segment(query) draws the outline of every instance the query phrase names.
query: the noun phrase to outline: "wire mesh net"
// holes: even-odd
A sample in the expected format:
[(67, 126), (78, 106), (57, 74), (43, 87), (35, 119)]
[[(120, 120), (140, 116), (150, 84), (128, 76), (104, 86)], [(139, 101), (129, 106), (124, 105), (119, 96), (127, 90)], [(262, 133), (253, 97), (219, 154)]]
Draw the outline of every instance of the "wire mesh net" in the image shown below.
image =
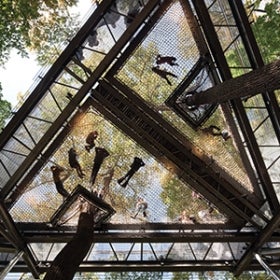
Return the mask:
[[(63, 184), (68, 193), (72, 193), (75, 187), (79, 184), (97, 195), (102, 194), (102, 198), (116, 210), (116, 214), (111, 218), (110, 222), (117, 223), (137, 223), (148, 222), (181, 223), (183, 219), (180, 219), (182, 212), (186, 212), (186, 219), (182, 222), (193, 223), (189, 216), (195, 216), (197, 221), (208, 223), (225, 221), (225, 217), (214, 208), (209, 214), (207, 210), (213, 207), (201, 196), (196, 196), (190, 188), (159, 163), (137, 144), (93, 110), (89, 110), (85, 117), (78, 122), (50, 160), (46, 160), (46, 164), (40, 172), (34, 179), (10, 211), (15, 221), (36, 222), (40, 221), (49, 222), (50, 218), (62, 203), (64, 198), (58, 194), (52, 177), (51, 166), (56, 165), (63, 167), (67, 177)], [(99, 170), (94, 185), (90, 180), (96, 154), (96, 147), (103, 147), (109, 152), (109, 156), (104, 159)], [(68, 151), (73, 146), (78, 154), (79, 161), (85, 176), (81, 178), (73, 167), (68, 164)], [(145, 162), (143, 166), (133, 173), (125, 187), (121, 185), (119, 180), (129, 172), (135, 157), (141, 158)], [(85, 147), (85, 140), (88, 133), (95, 130), (99, 131), (95, 142), (95, 148), (88, 152)], [(147, 203), (147, 209), (138, 209), (140, 197)]]
[[(179, 130), (190, 142), (194, 144), (215, 160), (223, 171), (227, 172), (247, 190), (252, 191), (253, 188), (244, 168), (242, 161), (236, 151), (236, 147), (231, 140), (225, 142), (222, 137), (214, 137), (210, 134), (205, 132), (204, 128), (209, 127), (214, 125), (222, 131), (224, 130), (230, 132), (221, 109), (215, 111), (213, 107), (203, 105), (200, 110), (193, 111), (182, 103), (177, 105), (185, 110), (185, 116), (192, 118), (193, 122), (198, 121), (199, 127), (195, 129), (184, 119), (167, 106), (165, 103), (176, 91), (181, 90), (183, 98), (195, 89), (204, 90), (214, 85), (209, 68), (202, 69), (201, 73), (189, 84), (184, 88), (180, 89), (180, 86), (186, 77), (194, 67), (200, 57), (200, 51), (191, 31), (191, 28), (185, 16), (183, 3), (179, 1), (174, 1), (170, 6), (162, 10), (160, 14), (156, 17), (154, 25), (150, 31), (145, 34), (142, 34), (144, 39), (136, 41), (137, 47), (126, 56), (123, 63), (117, 63), (115, 67), (114, 78), (120, 81), (123, 85), (142, 97), (147, 103), (152, 108), (159, 113), (169, 122)], [(174, 58), (172, 65), (165, 63), (158, 65), (156, 63), (158, 54), (165, 56)], [(163, 72), (159, 75), (151, 69), (157, 65)], [(201, 115), (201, 110), (204, 112), (207, 107), (207, 119), (205, 115)], [(179, 98), (178, 103), (182, 102)], [(169, 74), (175, 74), (175, 77)]]

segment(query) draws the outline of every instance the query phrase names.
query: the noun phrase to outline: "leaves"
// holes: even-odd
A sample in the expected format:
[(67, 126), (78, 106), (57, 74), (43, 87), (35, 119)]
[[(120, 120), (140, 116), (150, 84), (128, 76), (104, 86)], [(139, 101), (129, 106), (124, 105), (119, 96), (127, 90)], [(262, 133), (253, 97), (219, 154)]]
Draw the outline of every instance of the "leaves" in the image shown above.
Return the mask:
[(4, 127), (5, 123), (5, 121), (9, 116), (11, 112), (11, 104), (7, 101), (2, 99), (3, 96), (1, 92), (2, 90), (1, 83), (0, 86), (0, 129), (2, 129)]
[[(70, 20), (68, 9), (77, 3), (77, 0), (40, 0), (36, 1), (20, 0), (3, 0), (0, 9), (0, 65), (5, 63), (8, 59), (12, 49), (16, 49), (20, 55), (25, 56), (29, 55), (26, 48), (31, 47), (32, 49), (39, 50), (41, 46), (38, 44), (38, 40), (45, 40), (40, 36), (49, 30), (53, 30), (53, 26), (60, 26), (61, 29), (64, 29), (63, 21)], [(61, 38), (54, 32), (52, 33), (57, 35), (57, 39), (64, 39), (65, 37)], [(36, 32), (32, 31), (36, 28)]]
[(255, 23), (252, 26), (256, 39), (262, 54), (266, 63), (279, 59), (280, 55), (279, 47), (280, 27), (280, 0), (273, 0), (266, 4), (264, 9), (265, 13), (260, 14), (256, 19)]

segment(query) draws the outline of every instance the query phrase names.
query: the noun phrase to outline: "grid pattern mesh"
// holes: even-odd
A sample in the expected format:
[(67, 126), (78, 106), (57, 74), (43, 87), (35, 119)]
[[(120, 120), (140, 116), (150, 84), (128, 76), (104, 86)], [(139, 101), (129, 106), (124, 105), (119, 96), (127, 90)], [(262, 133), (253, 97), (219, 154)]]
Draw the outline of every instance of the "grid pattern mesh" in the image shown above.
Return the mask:
[[(64, 184), (66, 190), (71, 193), (78, 183), (90, 191), (103, 192), (103, 197), (117, 212), (110, 221), (114, 223), (165, 222), (180, 222), (179, 218), (183, 210), (187, 211), (187, 216), (194, 215), (198, 221), (209, 223), (214, 222), (224, 222), (225, 218), (216, 210), (210, 215), (205, 215), (205, 211), (211, 208), (209, 203), (202, 197), (196, 196), (192, 190), (168, 171), (134, 142), (107, 121), (99, 114), (91, 110), (79, 121), (51, 159), (46, 161), (46, 165), (34, 179), (10, 211), (15, 221), (28, 222), (48, 222), (63, 200), (62, 196), (57, 193), (52, 177), (50, 167), (55, 164), (64, 167), (68, 177)], [(95, 146), (105, 148), (111, 155), (103, 161), (94, 185), (92, 186), (89, 181), (95, 155), (94, 148), (90, 153), (85, 150), (85, 139), (88, 133), (96, 129), (99, 133)], [(145, 165), (138, 170), (129, 181), (125, 189), (117, 181), (128, 172), (135, 156), (142, 158)], [(79, 161), (85, 174), (85, 178), (79, 178), (76, 171), (69, 166), (68, 159), (68, 150), (74, 146), (79, 155)], [(135, 219), (131, 218), (135, 215), (137, 200), (141, 197), (148, 203), (147, 218), (140, 212)]]

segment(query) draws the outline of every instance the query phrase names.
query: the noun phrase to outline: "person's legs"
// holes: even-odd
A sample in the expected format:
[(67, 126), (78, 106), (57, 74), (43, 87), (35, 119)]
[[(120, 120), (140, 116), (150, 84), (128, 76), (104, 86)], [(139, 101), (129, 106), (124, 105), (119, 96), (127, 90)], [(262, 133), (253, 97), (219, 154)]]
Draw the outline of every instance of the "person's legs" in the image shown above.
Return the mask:
[(66, 197), (70, 196), (69, 195), (68, 191), (64, 188), (63, 183), (60, 181), (55, 183), (56, 187), (58, 193), (62, 195), (62, 196), (66, 198)]

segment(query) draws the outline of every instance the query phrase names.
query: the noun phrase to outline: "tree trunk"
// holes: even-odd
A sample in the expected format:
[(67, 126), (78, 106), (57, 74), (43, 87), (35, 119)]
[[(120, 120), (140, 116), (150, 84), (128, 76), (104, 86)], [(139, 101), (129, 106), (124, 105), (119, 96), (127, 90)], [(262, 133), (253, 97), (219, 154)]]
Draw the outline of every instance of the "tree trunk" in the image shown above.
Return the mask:
[(236, 78), (230, 79), (207, 90), (199, 92), (189, 96), (185, 102), (189, 105), (194, 105), (209, 104), (222, 103), (229, 100), (241, 97), (245, 97), (272, 91), (280, 88), (280, 60), (271, 63)]
[(88, 252), (92, 243), (94, 225), (93, 214), (89, 211), (89, 212), (80, 214), (77, 231), (75, 235), (71, 241), (66, 244), (66, 245), (56, 257), (44, 278), (44, 280), (72, 280), (79, 266)]

